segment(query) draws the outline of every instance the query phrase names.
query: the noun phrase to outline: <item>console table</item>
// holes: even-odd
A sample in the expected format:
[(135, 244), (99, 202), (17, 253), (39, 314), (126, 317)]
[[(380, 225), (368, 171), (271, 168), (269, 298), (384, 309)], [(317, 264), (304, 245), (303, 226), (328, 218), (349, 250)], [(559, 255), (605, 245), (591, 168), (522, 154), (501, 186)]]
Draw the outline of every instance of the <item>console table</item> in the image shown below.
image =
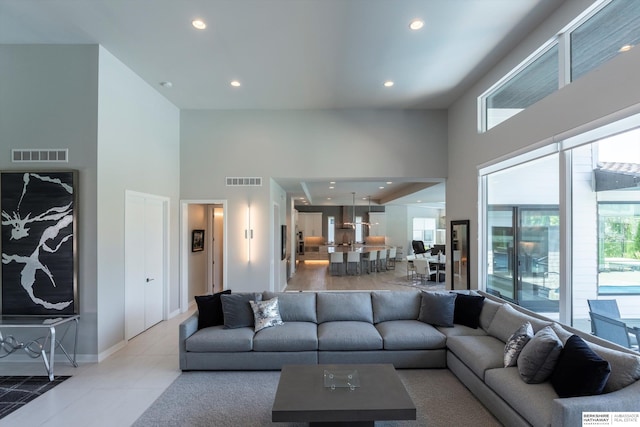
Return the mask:
[[(79, 315), (73, 315), (53, 317), (47, 316), (9, 316), (1, 315), (0, 320), (0, 358), (4, 358), (22, 348), (26, 354), (33, 358), (42, 357), (47, 372), (50, 380), (54, 380), (54, 360), (56, 347), (62, 351), (73, 366), (77, 368), (76, 353), (78, 333), (78, 325)], [(21, 342), (12, 335), (3, 335), (2, 331), (6, 329), (44, 329), (47, 335)], [(72, 357), (62, 345), (62, 342), (73, 324), (75, 331)], [(56, 338), (56, 328), (62, 328), (62, 333), (60, 337)]]

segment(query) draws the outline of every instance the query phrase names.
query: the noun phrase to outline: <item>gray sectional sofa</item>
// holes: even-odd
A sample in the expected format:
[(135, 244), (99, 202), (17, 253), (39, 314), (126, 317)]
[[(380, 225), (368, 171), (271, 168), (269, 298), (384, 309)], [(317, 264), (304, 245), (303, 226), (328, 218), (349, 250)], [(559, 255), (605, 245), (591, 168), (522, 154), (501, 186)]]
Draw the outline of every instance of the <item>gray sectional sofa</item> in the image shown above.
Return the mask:
[[(222, 324), (198, 329), (198, 312), (180, 324), (179, 336), (180, 368), (184, 370), (276, 370), (287, 364), (364, 363), (392, 363), (397, 368), (448, 368), (503, 424), (511, 426), (581, 426), (583, 412), (614, 411), (619, 412), (640, 411), (640, 355), (579, 331), (567, 327), (485, 294), (477, 316), (477, 327), (455, 324), (444, 326), (438, 319), (443, 311), (425, 302), (425, 294), (415, 291), (373, 291), (369, 292), (330, 292), (262, 293), (262, 301), (277, 297), (283, 324), (256, 332), (249, 326), (229, 329)], [(504, 368), (505, 344), (524, 322), (530, 322), (534, 332), (551, 330), (564, 345), (573, 334), (580, 336), (597, 355), (609, 362), (610, 370), (603, 393), (598, 395), (560, 398), (550, 380), (530, 385), (523, 380), (517, 366)], [(439, 311), (435, 318), (429, 315), (431, 311)]]

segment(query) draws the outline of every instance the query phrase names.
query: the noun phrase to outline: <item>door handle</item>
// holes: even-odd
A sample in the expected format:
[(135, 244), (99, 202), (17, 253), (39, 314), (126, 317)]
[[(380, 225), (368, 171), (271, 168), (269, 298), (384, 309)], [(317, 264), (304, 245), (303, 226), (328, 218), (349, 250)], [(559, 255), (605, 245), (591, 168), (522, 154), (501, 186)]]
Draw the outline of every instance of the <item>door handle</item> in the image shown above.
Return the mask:
[(146, 282), (148, 283), (156, 279), (150, 278), (146, 278)]

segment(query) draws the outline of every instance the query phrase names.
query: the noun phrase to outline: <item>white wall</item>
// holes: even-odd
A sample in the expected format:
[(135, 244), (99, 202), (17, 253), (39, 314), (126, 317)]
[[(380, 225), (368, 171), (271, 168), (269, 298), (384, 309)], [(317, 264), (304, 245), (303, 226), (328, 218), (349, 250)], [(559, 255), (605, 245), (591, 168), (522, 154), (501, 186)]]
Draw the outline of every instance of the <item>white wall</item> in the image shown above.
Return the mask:
[(640, 49), (634, 49), (617, 57), (562, 89), (547, 97), (482, 135), (477, 133), (477, 97), (537, 48), (554, 35), (592, 2), (571, 0), (564, 3), (553, 16), (538, 28), (475, 85), (449, 109), (449, 172), (447, 184), (447, 220), (471, 218), (471, 277), (472, 287), (477, 287), (478, 273), (477, 257), (478, 251), (478, 190), (477, 167), (531, 146), (561, 133), (636, 104), (640, 101), (637, 89), (640, 85)]
[[(274, 247), (273, 236), (273, 200), (269, 183), (271, 178), (371, 178), (378, 177), (419, 178), (441, 178), (446, 176), (447, 138), (446, 111), (355, 110), (283, 111), (201, 111), (190, 110), (181, 112), (181, 154), (181, 198), (186, 199), (228, 199), (228, 285), (235, 291), (264, 290), (272, 285), (271, 253)], [(260, 176), (264, 178), (263, 187), (225, 187), (225, 176)], [(246, 212), (250, 205), (254, 239), (251, 243), (251, 260), (248, 262), (244, 231), (246, 227)], [(279, 200), (281, 214), (286, 211), (283, 200)]]
[[(97, 113), (98, 46), (32, 45), (0, 45), (0, 157), (0, 169), (4, 171), (14, 170), (75, 169), (79, 170), (78, 243), (78, 284), (80, 319), (78, 350), (79, 359), (84, 360), (86, 355), (95, 355), (97, 350), (97, 318), (96, 215), (97, 198), (96, 183), (96, 155)], [(11, 163), (9, 151), (13, 148), (69, 148), (69, 162), (61, 164)]]
[(97, 202), (98, 316), (98, 354), (105, 355), (124, 340), (124, 213), (125, 191), (129, 190), (170, 198), (169, 223), (170, 228), (169, 243), (169, 312), (177, 312), (179, 308), (178, 215), (179, 191), (179, 110), (105, 49), (100, 46), (99, 55), (97, 166), (98, 170), (97, 189), (98, 198)]

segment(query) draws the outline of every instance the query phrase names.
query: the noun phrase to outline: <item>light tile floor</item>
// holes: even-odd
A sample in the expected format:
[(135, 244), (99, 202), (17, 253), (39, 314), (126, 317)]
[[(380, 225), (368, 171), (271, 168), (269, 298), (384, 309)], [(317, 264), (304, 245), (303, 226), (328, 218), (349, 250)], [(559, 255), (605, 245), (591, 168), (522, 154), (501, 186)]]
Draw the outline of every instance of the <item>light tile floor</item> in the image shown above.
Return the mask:
[[(0, 426), (58, 426), (63, 427), (112, 426), (130, 426), (173, 381), (180, 373), (178, 362), (178, 324), (190, 315), (191, 311), (158, 324), (142, 334), (130, 340), (127, 346), (112, 355), (100, 363), (80, 364), (78, 368), (74, 368), (68, 363), (56, 360), (54, 375), (73, 375), (68, 380), (23, 407), (0, 420)], [(41, 358), (30, 362), (15, 362), (10, 360), (13, 355), (0, 362), (0, 375), (46, 375)]]
[[(100, 363), (81, 364), (77, 369), (65, 362), (55, 361), (55, 375), (73, 375), (69, 379), (0, 421), (0, 427), (7, 426), (87, 427), (100, 426), (130, 426), (180, 374), (178, 359), (178, 325), (193, 312), (189, 311), (157, 325), (133, 339), (123, 348)], [(287, 290), (362, 290), (385, 289), (411, 290), (413, 281), (406, 277), (406, 263), (398, 263), (395, 270), (359, 276), (330, 276), (327, 272), (327, 264), (300, 265), (294, 278), (289, 281)], [(0, 361), (0, 375), (46, 375), (41, 359), (30, 362), (13, 362), (8, 358)]]

